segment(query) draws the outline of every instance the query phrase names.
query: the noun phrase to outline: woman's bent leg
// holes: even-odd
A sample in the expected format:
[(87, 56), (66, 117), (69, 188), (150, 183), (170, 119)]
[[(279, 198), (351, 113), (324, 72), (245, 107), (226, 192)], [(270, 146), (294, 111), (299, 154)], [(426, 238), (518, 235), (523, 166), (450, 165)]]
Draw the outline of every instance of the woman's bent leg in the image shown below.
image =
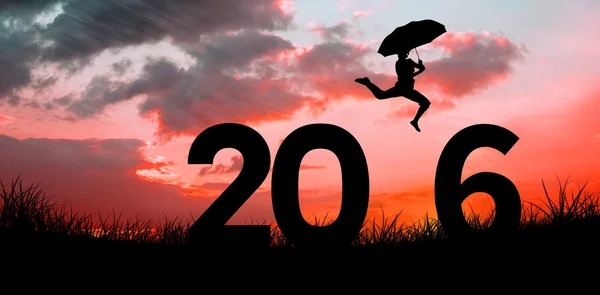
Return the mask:
[(418, 121), (429, 107), (431, 104), (429, 100), (426, 97), (416, 90), (413, 90), (404, 95), (409, 100), (417, 102), (420, 106), (413, 120), (413, 121), (410, 122), (416, 130), (420, 132), (420, 129), (418, 125)]

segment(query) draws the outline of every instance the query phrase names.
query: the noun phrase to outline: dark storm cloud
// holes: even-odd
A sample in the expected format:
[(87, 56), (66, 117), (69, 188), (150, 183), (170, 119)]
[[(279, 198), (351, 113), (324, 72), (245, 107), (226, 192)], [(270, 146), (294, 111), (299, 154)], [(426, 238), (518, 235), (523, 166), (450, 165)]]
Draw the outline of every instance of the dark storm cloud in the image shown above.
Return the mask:
[(63, 1), (59, 0), (0, 0), (0, 16), (5, 18), (18, 19), (25, 21), (29, 21), (32, 17), (41, 12), (52, 7), (52, 6), (57, 4), (66, 2), (66, 0)]
[[(278, 30), (287, 28), (293, 17), (284, 13), (278, 6), (279, 1), (265, 0), (224, 0), (220, 1), (204, 0), (175, 1), (169, 0), (137, 1), (113, 0), (81, 0), (59, 1), (25, 0), (0, 1), (0, 15), (7, 22), (0, 24), (0, 66), (4, 70), (0, 77), (0, 97), (14, 104), (18, 104), (20, 97), (12, 92), (32, 83), (31, 70), (36, 62), (59, 62), (59, 68), (72, 73), (84, 66), (97, 54), (107, 49), (158, 41), (168, 37), (178, 44), (192, 44), (198, 42), (202, 35), (244, 29)], [(61, 3), (63, 11), (47, 26), (31, 25), (34, 16), (47, 11), (55, 5)]]
[(31, 63), (37, 58), (40, 53), (40, 49), (36, 43), (36, 33), (33, 31), (12, 31), (1, 23), (0, 26), (0, 69), (3, 69), (0, 73), (0, 99), (12, 96), (14, 90), (25, 87), (32, 83), (31, 68)]
[[(131, 98), (136, 95), (145, 94), (152, 95), (141, 106), (141, 113), (148, 113), (156, 110), (187, 109), (193, 101), (207, 99), (217, 96), (222, 96), (240, 86), (233, 78), (224, 73), (228, 71), (246, 67), (255, 59), (278, 51), (282, 49), (292, 49), (293, 45), (277, 36), (245, 31), (238, 35), (220, 35), (204, 45), (199, 45), (189, 49), (198, 59), (197, 65), (187, 70), (181, 69), (169, 60), (163, 59), (150, 59), (143, 69), (142, 75), (131, 83), (127, 84), (111, 82), (108, 77), (98, 77), (94, 78), (80, 99), (70, 106), (68, 110), (83, 118), (101, 113), (106, 106)], [(173, 120), (183, 120), (182, 114), (177, 114)], [(237, 93), (250, 93), (241, 89)], [(234, 101), (236, 97), (232, 96), (230, 101)]]
[[(244, 120), (250, 117), (261, 118), (268, 116), (273, 118), (287, 116), (306, 102), (306, 97), (289, 92), (291, 86), (288, 80), (280, 77), (284, 70), (271, 60), (280, 52), (294, 49), (294, 45), (278, 36), (254, 31), (245, 30), (237, 34), (221, 34), (207, 40), (205, 44), (196, 45), (187, 47), (188, 52), (197, 58), (197, 63), (188, 69), (180, 68), (167, 59), (150, 59), (143, 69), (141, 76), (133, 82), (125, 84), (112, 82), (107, 77), (98, 77), (94, 79), (80, 99), (69, 106), (68, 110), (80, 118), (90, 117), (101, 113), (106, 106), (129, 99), (137, 95), (146, 95), (146, 99), (140, 105), (140, 113), (144, 116), (159, 115), (159, 135), (167, 137), (185, 132), (196, 132), (199, 128), (221, 121), (228, 121), (234, 119)], [(254, 74), (249, 76), (236, 76), (250, 71)]]
[(276, 5), (276, 1), (266, 0), (218, 0), (193, 0), (183, 1), (163, 0), (141, 1), (105, 0), (82, 0), (70, 2), (64, 6), (64, 13), (58, 16), (48, 28), (46, 33), (55, 43), (44, 55), (44, 59), (57, 61), (89, 56), (108, 48), (126, 46), (158, 41), (169, 35), (177, 43), (198, 42), (200, 35), (243, 29), (253, 29), (276, 30), (285, 29), (291, 21), (291, 16), (285, 15)]

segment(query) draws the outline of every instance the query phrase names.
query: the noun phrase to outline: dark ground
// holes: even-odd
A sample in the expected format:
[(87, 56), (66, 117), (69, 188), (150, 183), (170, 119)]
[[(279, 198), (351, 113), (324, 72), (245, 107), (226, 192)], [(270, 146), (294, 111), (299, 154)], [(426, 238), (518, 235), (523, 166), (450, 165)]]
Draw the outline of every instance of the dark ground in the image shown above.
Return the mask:
[(561, 226), (540, 227), (521, 231), (512, 239), (499, 240), (474, 238), (468, 241), (437, 240), (391, 245), (376, 245), (351, 248), (308, 250), (284, 249), (206, 249), (190, 245), (155, 245), (50, 235), (7, 232), (0, 233), (0, 243), (3, 269), (26, 264), (32, 267), (52, 265), (63, 265), (69, 269), (104, 268), (117, 268), (123, 266), (132, 271), (153, 267), (156, 274), (169, 269), (188, 269), (200, 272), (205, 270), (222, 271), (229, 269), (244, 269), (242, 273), (252, 274), (252, 269), (265, 268), (271, 273), (284, 272), (308, 272), (307, 275), (318, 276), (322, 273), (350, 273), (368, 269), (373, 274), (390, 271), (425, 270), (450, 273), (463, 269), (475, 272), (506, 269), (518, 273), (543, 270), (578, 272), (597, 272), (600, 238), (600, 220), (592, 219)]

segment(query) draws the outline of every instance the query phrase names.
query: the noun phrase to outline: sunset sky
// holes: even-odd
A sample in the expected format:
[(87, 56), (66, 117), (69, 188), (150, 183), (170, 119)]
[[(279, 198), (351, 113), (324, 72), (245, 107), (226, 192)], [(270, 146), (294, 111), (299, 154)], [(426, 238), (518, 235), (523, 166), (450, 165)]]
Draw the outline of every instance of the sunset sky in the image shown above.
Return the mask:
[[(257, 130), (268, 142), (273, 160), (281, 141), (296, 128), (313, 123), (331, 123), (346, 129), (360, 142), (368, 162), (371, 186), (369, 217), (399, 214), (407, 221), (435, 215), (433, 189), (436, 165), (442, 150), (451, 137), (465, 127), (480, 123), (499, 124), (521, 137), (508, 155), (486, 148), (475, 151), (466, 162), (463, 179), (482, 170), (503, 174), (515, 183), (523, 200), (533, 201), (543, 195), (542, 178), (555, 194), (557, 177), (564, 181), (570, 174), (574, 186), (588, 182), (589, 189), (600, 189), (600, 104), (600, 2), (592, 0), (550, 1), (538, 0), (468, 1), (422, 0), (416, 1), (370, 0), (282, 1), (270, 0), (170, 1), (134, 1), (102, 0), (60, 1), (11, 0), (0, 3), (0, 150), (0, 179), (6, 184), (20, 174), (26, 184), (37, 182), (58, 202), (68, 201), (75, 211), (106, 214), (114, 209), (129, 217), (158, 218), (166, 216), (198, 217), (236, 176), (244, 161), (235, 149), (219, 151), (213, 165), (187, 165), (187, 155), (194, 138), (207, 127), (224, 122), (240, 122)], [(376, 53), (381, 40), (397, 26), (419, 19), (434, 19), (444, 24), (448, 32), (417, 51), (427, 68), (416, 80), (416, 88), (433, 102), (419, 123), (422, 131), (417, 133), (409, 124), (418, 106), (403, 97), (379, 101), (353, 79), (366, 76), (383, 89), (393, 86), (395, 56), (385, 57)], [(300, 175), (300, 199), (304, 216), (336, 216), (340, 206), (341, 182), (340, 164), (331, 152), (318, 149), (306, 155)], [(243, 224), (253, 220), (274, 221), (270, 198), (270, 173), (261, 187), (228, 223)], [(468, 198), (478, 211), (490, 207), (489, 198)]]

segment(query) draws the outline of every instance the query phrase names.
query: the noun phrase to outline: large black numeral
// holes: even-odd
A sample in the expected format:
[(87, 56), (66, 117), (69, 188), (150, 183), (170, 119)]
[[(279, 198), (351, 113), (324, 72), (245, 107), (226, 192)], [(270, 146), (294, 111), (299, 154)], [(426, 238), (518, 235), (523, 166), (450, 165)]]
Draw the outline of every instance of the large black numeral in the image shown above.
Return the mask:
[[(347, 131), (334, 125), (326, 124), (311, 124), (299, 128), (292, 132), (282, 143), (274, 161), (272, 176), (272, 202), (275, 218), (281, 231), (294, 246), (318, 246), (349, 245), (360, 231), (363, 225), (368, 208), (369, 194), (369, 179), (367, 161), (359, 142)], [(341, 207), (338, 218), (331, 224), (324, 226), (315, 226), (310, 224), (303, 218), (299, 202), (298, 183), (300, 166), (303, 158), (309, 151), (320, 148), (326, 149), (334, 153), (338, 158), (342, 173), (342, 198)]]
[(463, 201), (470, 195), (477, 192), (488, 193), (493, 199), (496, 207), (495, 218), (489, 229), (493, 234), (506, 234), (518, 229), (521, 213), (521, 202), (519, 192), (513, 183), (506, 177), (497, 173), (487, 172), (478, 173), (468, 178), (461, 184), (462, 174), (464, 163), (471, 152), (482, 147), (491, 147), (505, 154), (510, 150), (519, 139), (514, 133), (500, 126), (485, 124), (480, 124), (465, 128), (452, 137), (443, 150), (438, 163), (435, 179), (435, 202), (439, 220), (447, 234), (451, 237), (467, 237), (477, 232), (466, 222), (461, 206)]
[[(212, 164), (215, 156), (220, 150), (227, 148), (234, 148), (242, 154), (244, 164), (239, 174), (236, 178), (213, 203), (195, 222), (189, 229), (190, 241), (215, 242), (224, 242), (235, 243), (250, 239), (255, 240), (260, 239), (259, 243), (270, 245), (270, 226), (223, 226), (258, 188), (266, 178), (269, 172), (271, 161), (269, 148), (263, 137), (253, 129), (244, 125), (233, 123), (227, 123), (211, 126), (198, 135), (191, 146), (188, 156), (188, 164)], [(228, 238), (239, 239), (236, 241), (222, 241)]]

